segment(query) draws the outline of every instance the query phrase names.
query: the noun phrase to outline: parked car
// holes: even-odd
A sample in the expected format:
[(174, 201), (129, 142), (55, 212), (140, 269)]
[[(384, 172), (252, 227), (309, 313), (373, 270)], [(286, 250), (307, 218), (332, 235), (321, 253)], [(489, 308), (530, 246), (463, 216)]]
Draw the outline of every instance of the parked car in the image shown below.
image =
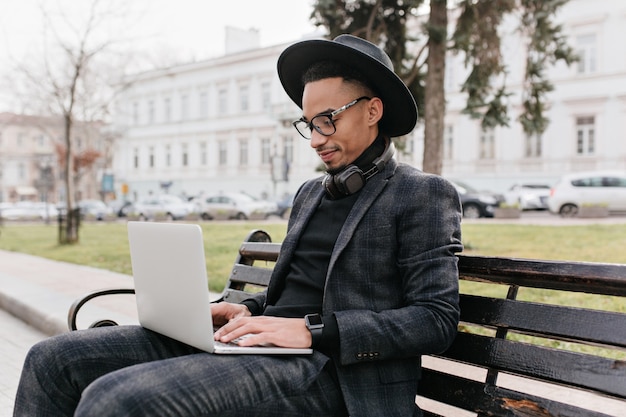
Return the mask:
[(456, 188), (460, 198), (463, 212), (463, 217), (470, 218), (493, 217), (496, 206), (497, 207), (504, 201), (504, 197), (500, 194), (486, 191), (479, 191), (469, 185), (455, 179), (449, 180)]
[(77, 204), (80, 210), (81, 218), (95, 219), (101, 221), (108, 217), (113, 217), (113, 210), (102, 201), (100, 200), (92, 200), (88, 199), (86, 200), (80, 200)]
[(115, 200), (108, 203), (108, 207), (109, 206), (113, 212), (114, 216), (121, 217), (126, 217), (134, 210), (132, 202), (123, 200)]
[(202, 219), (208, 220), (213, 219), (236, 219), (243, 220), (256, 218), (257, 219), (264, 219), (277, 212), (277, 204), (274, 202), (256, 199), (246, 194), (240, 193), (227, 193), (225, 194), (213, 195), (201, 198), (196, 202), (198, 209), (197, 209)]
[(56, 207), (50, 203), (40, 202), (22, 201), (15, 203), (3, 203), (0, 207), (0, 216), (6, 220), (47, 220), (56, 219), (59, 213)]
[(139, 201), (132, 206), (132, 211), (129, 215), (135, 216), (142, 220), (154, 219), (162, 215), (164, 219), (173, 220), (179, 220), (192, 213), (194, 208), (192, 204), (176, 196), (167, 194), (150, 196)]
[(543, 184), (529, 184), (515, 184), (508, 189), (504, 194), (506, 204), (511, 205), (517, 204), (521, 210), (543, 210), (548, 209), (548, 199), (550, 195), (550, 186)]
[(277, 208), (276, 215), (282, 218), (288, 218), (290, 214), (295, 194), (285, 194), (281, 199), (276, 200)]
[(550, 212), (566, 217), (573, 217), (577, 215), (580, 208), (584, 205), (597, 205), (606, 206), (610, 212), (626, 212), (626, 171), (598, 171), (567, 175), (563, 176), (552, 188), (548, 202)]

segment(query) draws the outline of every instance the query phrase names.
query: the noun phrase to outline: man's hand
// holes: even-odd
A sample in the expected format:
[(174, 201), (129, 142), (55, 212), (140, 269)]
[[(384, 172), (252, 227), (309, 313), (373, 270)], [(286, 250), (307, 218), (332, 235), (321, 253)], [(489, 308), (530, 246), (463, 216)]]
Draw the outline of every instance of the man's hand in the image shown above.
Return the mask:
[(236, 304), (225, 302), (221, 302), (211, 305), (211, 312), (214, 325), (220, 326), (225, 324), (229, 322), (229, 321), (238, 317), (251, 316), (251, 314), (247, 307), (243, 304)]
[(241, 315), (232, 319), (218, 330), (214, 336), (216, 340), (227, 343), (246, 334), (246, 337), (237, 342), (240, 346), (273, 345), (282, 347), (303, 348), (309, 348), (312, 344), (312, 340), (310, 332), (306, 327), (305, 322), (303, 318), (288, 318), (265, 316), (255, 316), (253, 317)]

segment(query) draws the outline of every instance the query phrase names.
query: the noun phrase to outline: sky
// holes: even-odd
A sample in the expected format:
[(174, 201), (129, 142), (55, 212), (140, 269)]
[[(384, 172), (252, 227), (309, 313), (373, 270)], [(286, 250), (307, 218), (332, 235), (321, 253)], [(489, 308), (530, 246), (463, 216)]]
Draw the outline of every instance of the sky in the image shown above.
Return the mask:
[[(314, 31), (315, 27), (308, 21), (312, 8), (312, 0), (126, 0), (125, 3), (131, 7), (127, 12), (127, 33), (156, 47), (170, 46), (194, 54), (200, 58), (218, 55), (224, 52), (224, 26), (232, 26), (243, 29), (255, 28), (259, 30), (262, 47), (295, 40)], [(39, 4), (43, 3), (46, 8), (54, 8), (57, 4), (74, 19), (83, 19), (87, 15), (85, 8), (90, 2), (83, 0), (0, 0), (0, 51), (3, 59), (9, 52), (12, 56), (19, 55), (20, 51), (41, 41), (42, 25)]]
[[(120, 16), (108, 20), (113, 21), (102, 31), (104, 37), (121, 38), (124, 48), (146, 56), (144, 66), (167, 66), (176, 63), (196, 61), (223, 55), (225, 51), (225, 27), (229, 26), (241, 29), (256, 29), (259, 33), (261, 47), (296, 41), (319, 30), (309, 21), (313, 0), (101, 0), (103, 5), (119, 5)], [(50, 16), (56, 16), (61, 13), (67, 16), (68, 20), (78, 27), (86, 22), (91, 1), (82, 0), (0, 0), (0, 77), (11, 79), (10, 68), (20, 62), (36, 61), (43, 48), (45, 36), (41, 7), (47, 10)], [(0, 110), (7, 110), (0, 93)]]

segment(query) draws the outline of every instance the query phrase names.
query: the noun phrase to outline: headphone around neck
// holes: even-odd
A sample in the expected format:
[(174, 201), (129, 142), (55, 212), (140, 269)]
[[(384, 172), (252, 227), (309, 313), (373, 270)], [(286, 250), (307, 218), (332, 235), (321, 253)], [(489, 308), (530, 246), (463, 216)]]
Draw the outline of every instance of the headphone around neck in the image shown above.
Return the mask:
[(391, 139), (387, 139), (387, 144), (383, 153), (372, 161), (371, 168), (364, 172), (357, 166), (353, 164), (348, 165), (340, 172), (333, 175), (327, 173), (322, 181), (324, 187), (328, 197), (334, 200), (349, 196), (361, 190), (366, 183), (368, 179), (380, 172), (394, 155), (395, 151), (395, 147)]

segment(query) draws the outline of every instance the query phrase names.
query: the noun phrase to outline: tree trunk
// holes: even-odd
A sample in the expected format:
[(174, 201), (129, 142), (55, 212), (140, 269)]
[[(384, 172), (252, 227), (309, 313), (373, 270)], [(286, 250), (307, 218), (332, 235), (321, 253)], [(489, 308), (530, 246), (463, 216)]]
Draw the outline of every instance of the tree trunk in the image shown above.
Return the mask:
[(445, 105), (444, 83), (447, 34), (447, 0), (430, 0), (429, 39), (428, 46), (429, 54), (427, 60), (428, 70), (425, 89), (425, 109), (424, 114), (425, 120), (424, 137), (423, 171), (440, 175), (442, 171), (443, 157), (443, 144)]
[(65, 167), (64, 178), (66, 193), (66, 206), (64, 219), (64, 223), (61, 223), (59, 229), (59, 244), (72, 244), (79, 242), (79, 218), (80, 214), (75, 201), (75, 188), (73, 179), (74, 167), (74, 159), (72, 156), (71, 135), (72, 127), (72, 118), (71, 113), (67, 112), (64, 116), (65, 154)]

